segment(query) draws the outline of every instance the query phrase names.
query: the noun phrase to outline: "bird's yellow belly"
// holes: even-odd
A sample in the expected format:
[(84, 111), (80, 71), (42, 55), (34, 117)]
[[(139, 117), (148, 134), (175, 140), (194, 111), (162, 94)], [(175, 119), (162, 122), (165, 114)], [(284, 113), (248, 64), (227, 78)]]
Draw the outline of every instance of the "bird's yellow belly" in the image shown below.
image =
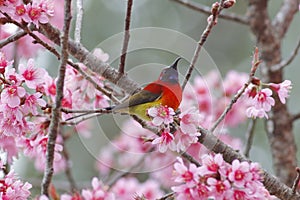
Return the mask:
[(157, 106), (161, 104), (161, 100), (157, 100), (157, 101), (146, 103), (140, 105), (134, 106), (129, 108), (129, 114), (135, 115), (140, 118), (147, 121), (151, 121), (151, 119), (148, 115), (147, 110), (152, 107)]

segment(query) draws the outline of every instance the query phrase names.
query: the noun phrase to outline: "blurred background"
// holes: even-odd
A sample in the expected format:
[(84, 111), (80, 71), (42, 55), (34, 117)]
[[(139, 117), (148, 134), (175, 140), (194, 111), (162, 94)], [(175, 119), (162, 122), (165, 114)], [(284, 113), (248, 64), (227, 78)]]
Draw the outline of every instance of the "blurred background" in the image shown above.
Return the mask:
[[(135, 0), (133, 6), (131, 29), (137, 29), (138, 35), (142, 35), (149, 48), (134, 50), (139, 44), (132, 33), (130, 40), (130, 51), (127, 56), (126, 63), (126, 68), (131, 78), (142, 84), (155, 79), (163, 66), (168, 65), (179, 55), (184, 54), (185, 61), (180, 62), (180, 73), (184, 75), (196, 45), (207, 23), (207, 16), (199, 12), (190, 9), (169, 0)], [(197, 73), (204, 75), (211, 70), (216, 68), (223, 78), (230, 69), (248, 73), (251, 65), (251, 56), (255, 46), (255, 39), (247, 26), (227, 20), (219, 19), (217, 25), (213, 29), (205, 45), (197, 64)], [(126, 6), (126, 0), (112, 0), (85, 0), (82, 33), (82, 44), (90, 50), (99, 47), (110, 55), (109, 64), (117, 68), (119, 63), (118, 56), (121, 50)], [(91, 132), (92, 138), (86, 139), (74, 134), (67, 144), (72, 162), (72, 169), (76, 181), (80, 183), (89, 183), (92, 177), (97, 175), (95, 168), (95, 160), (100, 148), (120, 133), (120, 128), (113, 121), (112, 116), (100, 116), (97, 124), (96, 119), (90, 123), (96, 123), (95, 129)], [(260, 162), (265, 169), (272, 172), (272, 159), (264, 127), (264, 120), (258, 120), (255, 132), (255, 137), (250, 156), (252, 160)], [(285, 79), (292, 80), (293, 88), (288, 103), (291, 114), (300, 112), (299, 100), (300, 88), (299, 69), (300, 56), (297, 56), (290, 66), (285, 69)], [(296, 42), (300, 35), (299, 23), (300, 24), (299, 14), (297, 13), (282, 44), (282, 50), (283, 58), (287, 58), (295, 47)], [(31, 162), (21, 156), (16, 165), (16, 169), (19, 174), (29, 180), (34, 185), (38, 186), (42, 174), (36, 172)], [(57, 60), (47, 53), (40, 53), (38, 66), (45, 66), (52, 75), (56, 74)], [(223, 12), (233, 12), (242, 15), (246, 14), (247, 0), (238, 0), (235, 6)], [(230, 133), (244, 141), (247, 124), (231, 129)], [(282, 1), (270, 1), (269, 13), (272, 18), (277, 11)], [(163, 46), (164, 42), (174, 42), (166, 49), (159, 49), (150, 46), (154, 40)], [(300, 122), (295, 122), (294, 132), (298, 145), (300, 145)], [(172, 39), (166, 35), (149, 37), (158, 30), (163, 33), (179, 36)], [(215, 1), (207, 0), (193, 0), (209, 6)], [(60, 174), (54, 179), (58, 182), (66, 180), (64, 176)], [(120, 126), (127, 117), (117, 116), (120, 120)], [(177, 38), (182, 38), (190, 43), (183, 43)], [(300, 160), (300, 153), (297, 153)], [(147, 32), (151, 34), (147, 37)]]

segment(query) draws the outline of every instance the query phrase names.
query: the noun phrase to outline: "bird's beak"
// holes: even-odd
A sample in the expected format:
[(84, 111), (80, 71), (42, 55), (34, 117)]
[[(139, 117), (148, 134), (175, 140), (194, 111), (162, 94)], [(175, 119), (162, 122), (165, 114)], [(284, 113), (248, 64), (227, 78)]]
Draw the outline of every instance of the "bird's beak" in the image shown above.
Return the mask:
[(183, 58), (180, 57), (176, 58), (176, 59), (170, 67), (176, 70), (177, 70), (177, 65), (180, 59), (181, 59)]

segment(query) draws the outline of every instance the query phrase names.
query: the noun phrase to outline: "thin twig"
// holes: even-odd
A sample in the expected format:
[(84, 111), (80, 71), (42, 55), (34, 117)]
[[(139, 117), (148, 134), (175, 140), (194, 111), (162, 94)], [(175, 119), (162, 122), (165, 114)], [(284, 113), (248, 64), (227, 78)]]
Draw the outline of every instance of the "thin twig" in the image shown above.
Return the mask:
[[(77, 121), (64, 121), (60, 123), (63, 125), (75, 126), (78, 125), (80, 123), (89, 119), (91, 119), (98, 116), (103, 115), (103, 113), (94, 113), (96, 114), (84, 115), (80, 116), (76, 116)], [(67, 119), (70, 120), (72, 119)], [(79, 118), (80, 117), (82, 118)], [(78, 118), (80, 119), (77, 119)]]
[[(131, 173), (132, 173), (132, 171), (142, 165), (145, 159), (148, 154), (145, 153), (135, 164), (125, 171), (121, 172), (117, 174), (110, 180), (109, 180), (107, 184), (109, 187), (110, 188), (121, 178)], [(153, 147), (148, 150), (148, 152), (149, 152), (153, 151), (154, 147)]]
[(71, 191), (74, 192), (78, 190), (77, 185), (74, 179), (71, 168), (72, 168), (72, 164), (70, 158), (69, 153), (66, 147), (65, 142), (66, 144), (66, 140), (64, 137), (63, 142), (63, 150), (62, 152), (64, 157), (66, 161), (66, 165), (65, 172), (68, 182), (69, 182)]
[(88, 110), (90, 109), (74, 110), (65, 108), (61, 108), (61, 111), (68, 114), (69, 113), (82, 113), (86, 114), (97, 113), (111, 113), (111, 110), (103, 109), (102, 108), (98, 109)]
[(210, 129), (210, 130), (213, 134), (214, 131), (217, 127), (224, 119), (229, 111), (231, 110), (233, 106), (242, 95), (251, 82), (260, 63), (259, 56), (258, 48), (256, 47), (253, 55), (252, 66), (252, 67), (249, 74), (249, 78), (247, 82), (244, 85), (235, 95), (231, 100), (231, 101), (220, 116), (215, 122)]
[(61, 47), (62, 45), (61, 54), (61, 61), (58, 74), (55, 103), (54, 109), (52, 111), (52, 115), (48, 133), (48, 137), (46, 157), (46, 166), (42, 183), (41, 189), (41, 193), (48, 196), (48, 188), (51, 182), (53, 174), (53, 164), (56, 140), (59, 128), (60, 122), (60, 114), (61, 116), (60, 110), (62, 102), (63, 96), (63, 92), (65, 75), (66, 67), (68, 59), (68, 48), (69, 34), (71, 19), (72, 19), (71, 12), (71, 0), (65, 0), (64, 16), (64, 20), (63, 35), (61, 41)]
[(91, 76), (90, 76), (76, 64), (70, 61), (68, 61), (68, 64), (81, 73), (82, 76), (91, 83), (92, 83), (95, 88), (99, 91), (105, 95), (115, 103), (119, 104), (120, 102), (113, 94), (102, 87), (101, 87), (93, 80)]
[(206, 41), (213, 27), (216, 23), (216, 21), (220, 12), (221, 12), (223, 3), (224, 0), (220, 0), (220, 5), (219, 3), (218, 11), (210, 14), (212, 14), (212, 18), (208, 23), (204, 31), (203, 32), (196, 48), (190, 65), (184, 81), (182, 85), (182, 89), (183, 91), (185, 87), (190, 78), (196, 63), (203, 45)]
[[(99, 86), (95, 81), (76, 64), (68, 60), (67, 63), (82, 74), (82, 76), (88, 80), (90, 82), (91, 82), (96, 89), (101, 92), (109, 98), (115, 103), (120, 103), (120, 101), (115, 97), (114, 97), (112, 93)], [(26, 26), (24, 26), (13, 20), (8, 16), (7, 16), (11, 21), (21, 28), (28, 34), (33, 38), (35, 39), (35, 42), (40, 44), (46, 48), (46, 49), (52, 53), (59, 59), (60, 59), (60, 55), (56, 49), (51, 46), (47, 43), (42, 40), (35, 34), (31, 31), (31, 29)]]
[(291, 118), (292, 122), (293, 121), (300, 119), (300, 113), (296, 113), (298, 114), (294, 114)]
[(26, 31), (18, 31), (18, 32), (13, 35), (12, 35), (7, 38), (0, 41), (0, 48), (1, 48), (9, 44), (10, 43), (14, 42), (18, 40), (26, 35), (27, 35)]
[(80, 43), (81, 39), (81, 30), (82, 26), (83, 12), (83, 0), (77, 0), (77, 11), (76, 22), (74, 35), (74, 39), (76, 43)]
[(160, 198), (156, 199), (159, 200), (164, 200), (173, 199), (175, 196), (175, 192), (170, 192), (172, 193), (169, 193)]
[(298, 42), (295, 48), (292, 52), (289, 58), (286, 60), (281, 61), (280, 63), (271, 67), (271, 69), (273, 72), (276, 71), (280, 70), (287, 66), (294, 60), (297, 55), (300, 48), (300, 37), (298, 41)]
[(133, 0), (128, 0), (127, 3), (127, 8), (125, 22), (125, 28), (124, 33), (123, 46), (121, 52), (121, 56), (119, 66), (119, 73), (124, 74), (125, 68), (125, 64), (127, 52), (129, 42), (130, 34), (129, 28), (130, 30), (131, 14), (132, 10)]
[(254, 135), (254, 131), (256, 123), (256, 119), (251, 119), (249, 123), (248, 128), (246, 134), (246, 142), (247, 140), (246, 146), (244, 151), (244, 155), (247, 157), (249, 157), (250, 150), (252, 146), (253, 142)]
[[(171, 0), (173, 1), (180, 4), (185, 6), (191, 9), (198, 11), (207, 15), (210, 15), (211, 13), (211, 8), (207, 6), (200, 4), (194, 3), (190, 1), (178, 0)], [(249, 23), (249, 22), (246, 16), (242, 16), (232, 13), (222, 13), (218, 16), (221, 18), (232, 21), (237, 22), (244, 25), (248, 25)]]
[(298, 166), (296, 169), (297, 175), (296, 179), (295, 179), (293, 184), (292, 189), (293, 194), (296, 194), (297, 188), (300, 186), (298, 186), (300, 179), (300, 169)]

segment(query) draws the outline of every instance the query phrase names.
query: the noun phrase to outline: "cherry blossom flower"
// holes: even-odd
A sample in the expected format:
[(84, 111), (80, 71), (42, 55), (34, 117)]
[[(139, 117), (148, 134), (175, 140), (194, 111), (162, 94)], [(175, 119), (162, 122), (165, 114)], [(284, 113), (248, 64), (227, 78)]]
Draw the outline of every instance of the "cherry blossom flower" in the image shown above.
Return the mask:
[(26, 67), (22, 64), (19, 65), (20, 73), (23, 77), (27, 86), (32, 89), (36, 89), (37, 86), (45, 82), (44, 76), (46, 73), (44, 69), (40, 68), (36, 68), (34, 64), (34, 60), (33, 59), (29, 59)]
[(164, 194), (163, 192), (160, 188), (160, 184), (156, 181), (152, 180), (154, 179), (150, 179), (145, 182), (141, 184), (140, 185), (138, 191), (135, 193), (139, 196), (142, 196), (146, 198), (144, 199), (151, 200), (155, 200), (163, 196)]
[(29, 22), (31, 22), (37, 26), (37, 28), (39, 23), (40, 23), (44, 24), (49, 22), (49, 18), (48, 17), (49, 15), (53, 15), (53, 10), (52, 6), (48, 5), (46, 0), (37, 0), (25, 5), (28, 17), (23, 18), (25, 22), (31, 23)]
[(0, 53), (0, 73), (3, 74), (4, 74), (6, 67), (11, 66), (13, 62), (14, 61), (8, 61), (6, 58), (5, 54), (1, 52)]
[(211, 192), (216, 199), (224, 199), (224, 197), (226, 197), (228, 192), (230, 191), (231, 186), (229, 181), (227, 180), (218, 180), (214, 178), (211, 177), (207, 179), (207, 184), (210, 186)]
[(292, 84), (290, 80), (287, 80), (283, 81), (283, 82), (279, 84), (271, 83), (269, 85), (272, 90), (276, 92), (277, 92), (279, 98), (281, 102), (281, 103), (285, 104), (286, 102), (286, 98), (290, 97), (289, 96), (289, 93), (292, 88)]
[(152, 144), (158, 144), (158, 148), (161, 153), (162, 153), (166, 152), (169, 147), (172, 151), (176, 150), (176, 145), (174, 141), (174, 137), (173, 134), (170, 133), (169, 130), (166, 129), (165, 128), (161, 134), (161, 136), (157, 138), (152, 141)]
[(242, 187), (244, 186), (246, 182), (250, 181), (252, 178), (252, 174), (250, 171), (250, 164), (247, 162), (241, 162), (238, 160), (234, 160), (232, 163), (232, 167), (230, 172), (229, 173), (228, 177), (230, 181), (232, 181), (234, 185), (238, 187)]
[(42, 94), (40, 93), (33, 93), (35, 94), (27, 95), (26, 94), (26, 98), (23, 106), (21, 107), (23, 108), (22, 110), (25, 114), (29, 114), (30, 113), (34, 115), (38, 115), (38, 113), (37, 109), (40, 107), (44, 107), (46, 106), (46, 102), (41, 98), (42, 96)]
[[(18, 149), (16, 145), (15, 138), (12, 136), (6, 136), (2, 135), (0, 141), (0, 149), (6, 152), (7, 154), (7, 161), (10, 165), (13, 161), (13, 158), (17, 158), (18, 154)], [(1, 168), (2, 161), (0, 158), (0, 170)]]
[(86, 200), (102, 199), (105, 200), (114, 200), (115, 198), (115, 196), (111, 193), (107, 191), (108, 187), (107, 189), (102, 182), (103, 181), (98, 180), (98, 178), (94, 177), (92, 180), (92, 189), (86, 189), (82, 190), (82, 197)]
[(187, 134), (183, 133), (180, 129), (174, 133), (175, 137), (174, 140), (176, 144), (176, 151), (178, 152), (182, 151), (186, 151), (190, 146), (190, 145), (195, 144), (198, 140), (198, 136), (202, 135), (198, 132), (197, 132), (193, 134)]
[(192, 197), (194, 196), (193, 192), (195, 192), (191, 188), (184, 184), (180, 185), (171, 187), (172, 191), (173, 191), (177, 194), (176, 197), (177, 200), (187, 200), (187, 199), (191, 200), (195, 200), (197, 199)]
[(147, 111), (148, 115), (153, 118), (152, 121), (153, 125), (158, 126), (163, 125), (161, 124), (165, 124), (167, 125), (173, 122), (173, 115), (175, 115), (175, 113), (173, 109), (169, 107), (161, 105), (160, 106), (154, 107), (149, 108)]
[(26, 92), (26, 91), (23, 87), (15, 85), (11, 85), (4, 88), (4, 89), (1, 94), (1, 102), (8, 105), (9, 107), (14, 108), (20, 105), (21, 99), (21, 98), (25, 96)]
[(184, 183), (186, 183), (189, 187), (191, 186), (195, 186), (197, 183), (200, 175), (199, 170), (196, 165), (191, 163), (188, 168), (184, 165), (183, 161), (181, 158), (177, 158), (178, 163), (177, 161), (174, 165), (175, 173), (175, 182)]
[(190, 135), (197, 133), (198, 131), (197, 129), (200, 124), (200, 120), (204, 117), (203, 116), (199, 114), (199, 113), (196, 109), (192, 108), (190, 109), (188, 109), (180, 114), (179, 116), (181, 120), (180, 121), (180, 129), (181, 129), (183, 133), (188, 134), (192, 134)]
[(0, 198), (3, 199), (18, 199), (23, 200), (28, 199), (30, 195), (30, 191), (28, 190), (33, 186), (29, 183), (27, 182), (23, 183), (20, 179), (19, 181), (14, 171), (12, 170), (2, 179), (0, 179)]
[(200, 170), (200, 174), (203, 176), (209, 174), (213, 174), (217, 173), (220, 168), (224, 165), (224, 161), (222, 156), (221, 154), (217, 154), (214, 156), (213, 156), (206, 154), (201, 158), (202, 162), (202, 165), (199, 170)]
[[(252, 96), (248, 96), (251, 105), (246, 111), (246, 115), (249, 117), (254, 117), (252, 118), (260, 117), (260, 118), (264, 117), (268, 118), (267, 114), (265, 113), (271, 110), (271, 107), (275, 105), (275, 101), (271, 95), (272, 95), (272, 90), (268, 88), (266, 88), (259, 91), (256, 91), (254, 94), (252, 91), (254, 90), (250, 89), (251, 92), (246, 92), (246, 94), (250, 95)], [(251, 97), (255, 96), (254, 97), (254, 98)]]

